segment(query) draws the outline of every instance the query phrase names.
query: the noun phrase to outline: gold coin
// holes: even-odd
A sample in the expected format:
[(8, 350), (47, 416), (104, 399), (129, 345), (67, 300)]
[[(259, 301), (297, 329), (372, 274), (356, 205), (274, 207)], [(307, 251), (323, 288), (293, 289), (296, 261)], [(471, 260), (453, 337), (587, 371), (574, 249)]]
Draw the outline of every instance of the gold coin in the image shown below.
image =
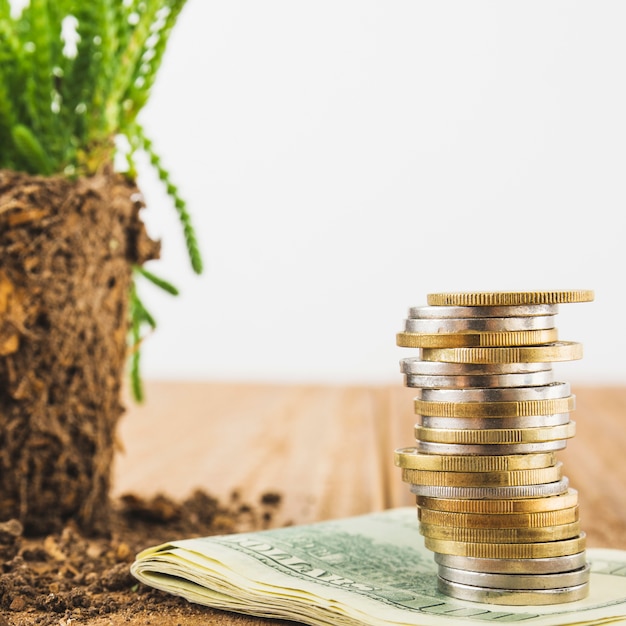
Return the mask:
[(472, 528), (452, 527), (419, 523), (420, 534), (433, 539), (457, 542), (476, 543), (503, 544), (553, 542), (571, 539), (580, 535), (580, 523), (577, 521), (562, 525), (536, 528)]
[(559, 510), (529, 513), (493, 514), (478, 514), (431, 510), (426, 508), (418, 507), (418, 519), (424, 523), (433, 525), (472, 528), (534, 528), (560, 525), (578, 521), (579, 517), (579, 507), (577, 505), (572, 507)]
[(516, 499), (485, 499), (479, 500), (448, 498), (435, 498), (427, 496), (416, 496), (416, 506), (431, 510), (478, 514), (505, 514), (532, 513), (565, 509), (578, 505), (578, 492), (570, 487), (566, 493), (554, 496), (536, 498)]
[(499, 417), (503, 418), (512, 417), (541, 416), (567, 413), (575, 409), (575, 395), (572, 394), (566, 397), (531, 400), (505, 401), (482, 402), (478, 401), (468, 402), (432, 401), (414, 398), (414, 413), (424, 416), (459, 418), (486, 417)]
[(558, 331), (555, 327), (550, 329), (510, 331), (476, 332), (440, 333), (425, 333), (401, 332), (396, 334), (396, 344), (401, 347), (418, 348), (449, 348), (472, 347), (521, 346), (531, 346), (556, 342), (558, 338)]
[(519, 429), (437, 429), (415, 426), (415, 438), (420, 441), (450, 444), (477, 444), (481, 445), (496, 444), (509, 444), (545, 442), (568, 439), (574, 437), (577, 423), (571, 421), (565, 424), (556, 426)]
[(582, 344), (575, 342), (560, 341), (544, 345), (515, 347), (482, 347), (438, 348), (422, 348), (421, 358), (426, 361), (430, 361), (475, 364), (500, 363), (542, 363), (578, 360), (582, 358), (583, 354)]
[(551, 467), (536, 469), (488, 472), (456, 472), (407, 469), (402, 469), (402, 481), (416, 485), (450, 486), (467, 487), (488, 487), (534, 485), (546, 483), (555, 482), (561, 479), (563, 464), (560, 462)]
[(508, 292), (504, 291), (486, 292), (450, 292), (427, 294), (427, 305), (434, 306), (506, 306), (556, 304), (590, 302), (594, 300), (594, 292), (590, 290), (541, 290), (533, 291)]
[(424, 545), (428, 549), (437, 553), (479, 558), (500, 559), (528, 559), (549, 558), (576, 554), (585, 550), (586, 542), (586, 534), (582, 531), (579, 536), (571, 539), (531, 543), (483, 543), (436, 539), (431, 537), (425, 537)]
[(396, 466), (405, 469), (428, 470), (436, 470), (452, 472), (473, 472), (506, 471), (550, 467), (556, 463), (556, 455), (552, 452), (544, 453), (509, 455), (487, 455), (459, 456), (425, 454), (417, 452), (416, 447), (396, 449), (394, 453), (394, 462)]

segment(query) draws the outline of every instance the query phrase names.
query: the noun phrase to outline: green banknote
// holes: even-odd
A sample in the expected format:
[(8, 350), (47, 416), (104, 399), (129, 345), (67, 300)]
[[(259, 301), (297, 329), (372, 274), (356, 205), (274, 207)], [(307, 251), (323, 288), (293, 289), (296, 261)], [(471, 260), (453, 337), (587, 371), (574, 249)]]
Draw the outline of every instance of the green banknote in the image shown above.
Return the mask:
[(425, 548), (418, 527), (415, 507), (407, 507), (338, 520), (264, 531), (176, 541), (147, 549), (139, 554), (131, 567), (132, 574), (144, 584), (184, 597), (191, 602), (256, 616), (280, 618), (311, 625), (377, 626), (518, 623), (540, 626), (626, 623), (626, 551), (588, 548), (587, 553), (592, 567), (590, 594), (585, 600), (546, 606), (501, 606), (455, 600), (438, 592), (433, 554)]

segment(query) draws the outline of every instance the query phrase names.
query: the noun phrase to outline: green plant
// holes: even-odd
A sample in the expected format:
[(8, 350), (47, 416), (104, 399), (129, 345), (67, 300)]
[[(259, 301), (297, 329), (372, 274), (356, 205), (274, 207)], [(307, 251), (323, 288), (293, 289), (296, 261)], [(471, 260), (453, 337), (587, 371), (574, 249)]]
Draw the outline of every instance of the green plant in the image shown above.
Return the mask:
[[(76, 176), (89, 175), (112, 163), (126, 162), (126, 176), (136, 179), (136, 154), (144, 152), (163, 183), (179, 216), (192, 268), (197, 274), (202, 272), (202, 261), (195, 234), (186, 205), (138, 121), (138, 115), (148, 100), (172, 30), (186, 0), (31, 0), (18, 12), (8, 0), (0, 0), (0, 168), (21, 170), (34, 174)], [(140, 372), (140, 350), (144, 329), (155, 328), (156, 322), (137, 295), (136, 278), (145, 278), (172, 295), (178, 293), (174, 286), (144, 269), (136, 267), (130, 302), (131, 389), (136, 400), (144, 399)]]

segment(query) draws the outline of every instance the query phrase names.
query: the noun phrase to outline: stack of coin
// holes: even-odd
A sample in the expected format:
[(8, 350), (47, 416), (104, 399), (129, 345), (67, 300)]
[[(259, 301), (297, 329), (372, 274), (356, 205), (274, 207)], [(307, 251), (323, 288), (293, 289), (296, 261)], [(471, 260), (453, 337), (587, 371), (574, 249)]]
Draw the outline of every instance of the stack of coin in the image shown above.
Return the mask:
[(581, 343), (560, 341), (554, 321), (560, 304), (593, 301), (592, 291), (499, 292), (468, 292), (428, 294), (426, 306), (410, 308), (404, 331), (397, 334), (397, 345), (417, 349), (419, 355), (400, 361), (406, 386), (415, 388), (415, 447), (395, 450), (395, 462), (402, 470), (402, 477), (416, 496), (420, 531), (438, 563), (438, 588), (447, 595), (471, 601), (516, 605), (550, 604), (578, 600), (588, 595), (589, 571), (585, 551), (585, 535), (579, 524), (578, 493), (570, 487), (556, 454), (575, 433), (575, 423), (569, 418), (576, 405), (568, 383), (555, 381), (552, 362), (582, 359)]

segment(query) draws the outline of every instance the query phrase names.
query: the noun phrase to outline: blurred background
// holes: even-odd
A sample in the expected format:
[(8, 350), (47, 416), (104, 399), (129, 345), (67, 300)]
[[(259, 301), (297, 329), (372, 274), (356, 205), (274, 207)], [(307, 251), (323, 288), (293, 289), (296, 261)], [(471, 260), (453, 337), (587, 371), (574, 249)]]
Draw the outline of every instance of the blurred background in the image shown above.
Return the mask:
[(174, 208), (147, 164), (141, 167), (139, 181), (148, 205), (144, 216), (153, 237), (162, 238), (162, 258), (147, 267), (177, 285), (182, 293), (176, 298), (142, 284), (142, 296), (160, 325), (144, 345), (143, 370), (145, 378), (226, 381), (403, 384), (397, 361), (410, 353), (394, 344), (410, 306), (425, 305), (427, 293), (443, 291), (556, 289), (594, 289), (593, 303), (560, 305), (557, 321), (561, 339), (584, 343), (583, 360), (555, 365), (564, 380), (598, 385), (626, 383), (626, 339), (620, 322), (625, 311), (626, 83), (624, 79), (626, 3), (615, 1), (417, 1), (413, 0), (219, 1), (187, 0), (142, 121), (189, 206), (203, 253), (206, 271), (199, 277), (191, 272)]

